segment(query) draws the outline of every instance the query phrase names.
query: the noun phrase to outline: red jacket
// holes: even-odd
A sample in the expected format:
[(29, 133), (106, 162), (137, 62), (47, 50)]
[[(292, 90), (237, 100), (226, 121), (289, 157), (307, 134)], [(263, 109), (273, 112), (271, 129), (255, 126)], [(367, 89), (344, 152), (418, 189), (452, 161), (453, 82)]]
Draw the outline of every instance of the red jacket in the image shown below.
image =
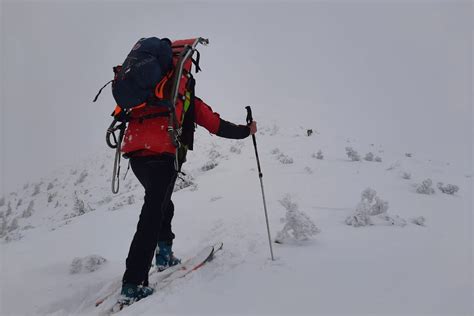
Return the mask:
[[(162, 108), (148, 106), (142, 109), (138, 109), (132, 112), (132, 118), (129, 123), (123, 141), (122, 152), (131, 156), (143, 156), (167, 153), (175, 154), (176, 149), (172, 143), (167, 130), (168, 124), (168, 117), (158, 117), (142, 120), (138, 119), (146, 115), (167, 111)], [(249, 127), (241, 125), (235, 125), (221, 119), (218, 113), (216, 113), (205, 103), (200, 99), (196, 97), (194, 105), (195, 123), (206, 128), (209, 132), (224, 137), (238, 139), (247, 137), (249, 134)], [(183, 106), (181, 101), (179, 101), (176, 108), (177, 117), (181, 120)]]

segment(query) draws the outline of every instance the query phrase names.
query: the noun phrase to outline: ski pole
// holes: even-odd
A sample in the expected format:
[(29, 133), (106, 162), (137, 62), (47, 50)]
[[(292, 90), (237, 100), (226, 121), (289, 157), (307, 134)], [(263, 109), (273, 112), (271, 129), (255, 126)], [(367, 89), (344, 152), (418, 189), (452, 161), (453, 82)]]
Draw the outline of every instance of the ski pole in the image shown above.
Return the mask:
[[(255, 151), (260, 181), (263, 200), (264, 209), (267, 228), (269, 244), (270, 248), (271, 257), (272, 261), (274, 261), (274, 257), (273, 253), (269, 223), (267, 210), (263, 183), (263, 175), (261, 169), (257, 147), (256, 138), (256, 137), (253, 133), (252, 138)], [(248, 125), (252, 124), (253, 119), (250, 105), (246, 107), (247, 111), (247, 116), (246, 120)]]

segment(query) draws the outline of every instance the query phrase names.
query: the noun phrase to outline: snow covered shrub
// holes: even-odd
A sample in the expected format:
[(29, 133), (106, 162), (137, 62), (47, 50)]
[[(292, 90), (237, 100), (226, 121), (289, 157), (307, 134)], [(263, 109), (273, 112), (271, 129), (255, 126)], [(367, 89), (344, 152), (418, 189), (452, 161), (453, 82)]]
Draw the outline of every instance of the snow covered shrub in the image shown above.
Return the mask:
[(360, 161), (360, 157), (358, 153), (351, 147), (345, 147), (346, 153), (349, 159), (351, 159), (351, 161)]
[(375, 196), (375, 202), (372, 206), (369, 215), (374, 216), (374, 215), (378, 215), (386, 213), (388, 209), (388, 202), (381, 199), (377, 196)]
[(423, 216), (419, 216), (421, 217), (411, 218), (409, 220), (410, 222), (417, 225), (421, 226), (425, 226), (425, 222), (426, 220)]
[(221, 153), (220, 152), (215, 149), (217, 148), (212, 148), (208, 153), (209, 158), (212, 160), (216, 160), (216, 159), (221, 157)]
[(373, 161), (374, 159), (374, 154), (371, 152), (369, 152), (369, 154), (368, 152), (364, 158), (364, 160), (369, 161)]
[(385, 201), (378, 197), (376, 191), (370, 188), (366, 188), (361, 195), (361, 200), (357, 206), (354, 213), (345, 219), (345, 224), (356, 227), (372, 225), (388, 225), (405, 226), (407, 221), (397, 216), (392, 217), (387, 214), (389, 206), (387, 201)]
[(405, 153), (405, 156), (409, 158), (413, 157), (412, 156), (412, 153)]
[(278, 160), (283, 164), (293, 164), (293, 158), (290, 157), (282, 153), (280, 153), (277, 157)]
[(275, 155), (280, 154), (280, 150), (278, 148), (274, 148), (271, 152), (271, 154)]
[(93, 209), (81, 199), (78, 197), (77, 192), (74, 192), (74, 196), (73, 213), (68, 216), (65, 217), (70, 218), (83, 215), (89, 212), (93, 211)]
[(0, 238), (3, 238), (7, 233), (7, 220), (5, 216), (2, 216), (0, 219)]
[(23, 201), (23, 200), (24, 199), (20, 198), (17, 203), (16, 208), (17, 208), (22, 205)]
[(87, 170), (83, 170), (79, 176), (79, 177), (74, 184), (76, 186), (84, 182), (85, 178), (89, 175), (88, 174)]
[(7, 207), (7, 209), (5, 215), (7, 217), (11, 215), (12, 213), (12, 211), (11, 202), (8, 202)]
[(133, 195), (129, 195), (131, 196), (128, 196), (127, 200), (127, 204), (130, 205), (136, 204), (135, 203), (135, 196)]
[(241, 150), (244, 144), (243, 142), (239, 141), (235, 142), (230, 148), (230, 152), (233, 153), (237, 154), (241, 154)]
[(19, 228), (18, 219), (16, 218), (14, 218), (10, 224), (7, 229), (7, 233), (8, 231), (9, 233), (14, 231), (18, 229)]
[(320, 149), (315, 155), (313, 152), (312, 157), (313, 158), (317, 158), (315, 159), (323, 160), (324, 158), (323, 152)]
[(34, 202), (32, 199), (29, 204), (26, 210), (23, 212), (22, 217), (25, 218), (32, 216), (34, 206)]
[(1, 198), (0, 199), (0, 207), (3, 207), (5, 204), (5, 198), (3, 197)]
[(52, 189), (54, 186), (52, 182), (50, 182), (47, 187), (47, 189), (48, 191)]
[(197, 188), (197, 184), (195, 184), (194, 179), (191, 175), (187, 174), (186, 175), (178, 177), (177, 181), (176, 181), (174, 189), (174, 192), (190, 187), (191, 190), (196, 190)]
[(101, 206), (102, 205), (110, 203), (113, 199), (111, 196), (105, 196), (104, 198), (97, 202), (97, 204)]
[(33, 194), (32, 192), (32, 196), (35, 196), (39, 194), (40, 193), (40, 189), (41, 183), (39, 184), (35, 184)]
[(313, 174), (313, 170), (309, 167), (307, 165), (304, 169), (305, 173), (308, 174)]
[(435, 191), (432, 187), (432, 183), (433, 184), (431, 179), (425, 179), (421, 184), (417, 186), (416, 191), (417, 193), (421, 194), (425, 194), (430, 195), (435, 193)]
[(382, 158), (378, 156), (377, 155), (374, 159), (375, 162), (382, 162)]
[(218, 167), (218, 163), (215, 161), (211, 160), (209, 161), (201, 167), (201, 170), (204, 171), (208, 171), (214, 169), (217, 165)]
[(411, 179), (411, 174), (408, 172), (403, 172), (402, 177), (402, 178), (407, 180)]
[(320, 231), (309, 217), (309, 216), (302, 212), (298, 210), (298, 206), (296, 203), (292, 202), (291, 197), (288, 195), (278, 202), (286, 209), (286, 213), (285, 218), (282, 218), (281, 221), (284, 225), (283, 229), (279, 232), (278, 232), (274, 242), (282, 243), (288, 240), (293, 239), (299, 241), (307, 240), (311, 237), (319, 233)]
[(104, 258), (100, 256), (96, 255), (91, 255), (81, 258), (77, 257), (73, 259), (73, 260), (70, 267), (70, 273), (72, 274), (83, 273), (88, 273), (93, 272), (99, 269), (103, 264), (107, 262), (108, 261)]
[(449, 184), (445, 185), (441, 182), (438, 182), (437, 186), (439, 190), (443, 193), (452, 195), (457, 192), (459, 191), (459, 187), (457, 185)]

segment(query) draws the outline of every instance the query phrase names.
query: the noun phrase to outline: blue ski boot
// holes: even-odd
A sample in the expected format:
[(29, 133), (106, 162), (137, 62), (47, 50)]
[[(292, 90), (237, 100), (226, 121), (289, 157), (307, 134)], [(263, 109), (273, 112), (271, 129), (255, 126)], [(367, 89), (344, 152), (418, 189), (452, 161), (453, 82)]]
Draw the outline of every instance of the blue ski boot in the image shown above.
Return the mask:
[(158, 271), (160, 272), (172, 266), (174, 266), (181, 263), (181, 259), (176, 258), (173, 253), (172, 250), (172, 242), (166, 241), (159, 241), (157, 246), (155, 260), (156, 258), (156, 266)]
[(153, 294), (154, 290), (153, 288), (146, 286), (139, 286), (135, 284), (129, 283), (125, 283), (122, 285), (121, 296), (119, 303), (125, 305), (130, 305), (152, 294)]

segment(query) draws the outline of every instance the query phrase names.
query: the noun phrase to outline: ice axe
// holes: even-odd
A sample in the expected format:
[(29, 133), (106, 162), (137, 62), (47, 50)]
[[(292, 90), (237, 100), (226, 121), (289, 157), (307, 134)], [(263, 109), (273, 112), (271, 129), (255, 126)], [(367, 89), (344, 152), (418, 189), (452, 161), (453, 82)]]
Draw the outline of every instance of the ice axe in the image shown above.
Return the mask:
[[(274, 258), (272, 246), (270, 230), (269, 225), (268, 216), (265, 197), (263, 182), (263, 175), (261, 169), (257, 147), (256, 138), (256, 137), (253, 133), (252, 137), (257, 163), (262, 194), (266, 223), (267, 227), (268, 237), (270, 249), (271, 257), (272, 261), (274, 261)], [(252, 113), (250, 105), (246, 107), (247, 112), (247, 116), (246, 121), (247, 121), (247, 125), (250, 125), (253, 121)]]

